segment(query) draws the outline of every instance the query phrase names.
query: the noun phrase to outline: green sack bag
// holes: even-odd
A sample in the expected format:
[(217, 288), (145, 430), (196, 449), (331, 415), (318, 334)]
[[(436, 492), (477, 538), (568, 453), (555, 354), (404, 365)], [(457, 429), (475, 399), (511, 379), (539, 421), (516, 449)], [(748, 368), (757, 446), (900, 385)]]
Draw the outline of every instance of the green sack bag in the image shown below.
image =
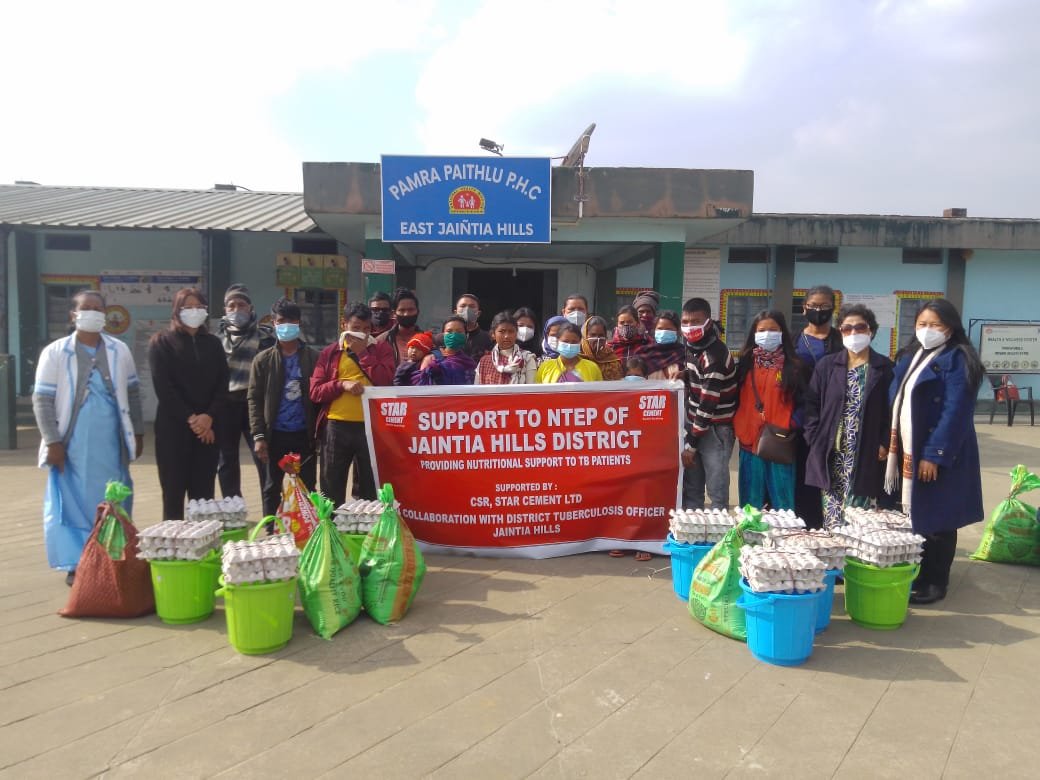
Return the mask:
[(365, 611), (381, 625), (396, 622), (404, 617), (421, 585), (426, 569), (422, 554), (410, 530), (398, 514), (394, 506), (394, 495), (391, 485), (385, 484), (378, 494), (384, 506), (381, 516), (365, 538), (360, 555), (360, 569), (362, 576), (362, 594)]
[(1008, 498), (996, 507), (985, 527), (979, 546), (969, 558), (982, 561), (1040, 566), (1040, 526), (1037, 509), (1020, 500), (1019, 495), (1040, 488), (1040, 477), (1022, 465), (1018, 465), (1011, 471), (1011, 488)]
[(343, 544), (332, 519), (334, 504), (315, 491), (309, 495), (319, 519), (317, 527), (308, 539), (300, 555), (298, 583), (301, 601), (305, 613), (316, 633), (323, 638), (329, 639), (356, 619), (362, 608), (360, 575)]
[(131, 519), (120, 504), (133, 493), (129, 487), (119, 481), (108, 481), (106, 485), (104, 500), (105, 516), (98, 534), (97, 541), (107, 552), (112, 560), (122, 560), (127, 541), (123, 526), (119, 521), (117, 515), (131, 523)]
[(741, 595), (739, 563), (741, 548), (745, 545), (744, 531), (764, 532), (768, 530), (767, 524), (761, 521), (761, 512), (749, 505), (744, 508), (745, 519), (727, 533), (705, 556), (694, 570), (689, 597), (689, 610), (694, 619), (716, 632), (743, 641), (747, 638), (744, 610), (736, 604)]

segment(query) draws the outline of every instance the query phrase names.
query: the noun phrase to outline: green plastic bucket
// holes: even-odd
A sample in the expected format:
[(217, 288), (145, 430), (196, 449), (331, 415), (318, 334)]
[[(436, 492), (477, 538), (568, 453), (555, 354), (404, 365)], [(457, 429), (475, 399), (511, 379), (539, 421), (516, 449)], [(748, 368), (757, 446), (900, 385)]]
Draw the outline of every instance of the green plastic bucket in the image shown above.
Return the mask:
[(876, 567), (850, 558), (846, 560), (845, 574), (845, 597), (846, 611), (854, 622), (865, 627), (878, 630), (893, 630), (899, 628), (906, 619), (912, 582), (919, 572), (919, 565), (904, 564), (883, 568)]
[(237, 529), (224, 530), (221, 535), (221, 543), (237, 541), (243, 541), (247, 539), (249, 534), (249, 528), (241, 528)]
[(297, 579), (272, 583), (233, 585), (224, 584), (215, 592), (224, 598), (228, 637), (230, 643), (239, 653), (251, 655), (274, 652), (287, 645), (292, 636), (296, 595)]
[(356, 565), (359, 561), (363, 543), (368, 534), (355, 534), (344, 532), (339, 532), (339, 536), (343, 543), (345, 548), (349, 554), (351, 559)]
[(217, 586), (220, 573), (220, 561), (215, 555), (200, 561), (170, 561), (152, 560), (150, 565), (157, 615), (164, 622), (170, 624), (185, 624), (203, 621), (214, 612), (215, 599), (214, 590)]

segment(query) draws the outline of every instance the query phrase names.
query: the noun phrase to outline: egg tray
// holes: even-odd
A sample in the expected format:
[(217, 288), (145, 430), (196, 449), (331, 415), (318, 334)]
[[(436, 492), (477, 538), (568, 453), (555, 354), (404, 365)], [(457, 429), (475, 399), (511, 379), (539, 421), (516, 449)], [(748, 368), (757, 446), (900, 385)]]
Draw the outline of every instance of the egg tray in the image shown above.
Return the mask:
[(161, 522), (142, 530), (138, 534), (138, 557), (148, 560), (201, 560), (211, 551), (220, 548), (222, 525), (216, 521), (196, 522), (175, 520)]
[[(368, 533), (382, 515), (384, 504), (378, 500), (357, 499), (345, 503), (337, 508), (332, 518), (338, 531), (346, 533), (359, 534)], [(400, 505), (396, 500), (394, 506), (396, 511)]]
[(834, 529), (835, 535), (844, 540), (846, 548), (846, 556), (876, 566), (884, 568), (904, 563), (920, 563), (923, 551), (924, 537), (910, 531), (857, 525), (842, 525)]
[(843, 569), (846, 555), (846, 547), (843, 539), (839, 538), (825, 530), (797, 530), (791, 529), (771, 536), (767, 543), (779, 549), (798, 550), (805, 550), (811, 553), (824, 562), (828, 569)]
[(912, 531), (912, 524), (909, 515), (892, 510), (869, 509), (854, 507), (846, 507), (843, 513), (843, 524), (895, 529), (900, 530)]
[(233, 496), (220, 499), (190, 499), (186, 507), (185, 517), (187, 521), (197, 522), (215, 520), (221, 522), (224, 529), (229, 530), (244, 528), (248, 526), (248, 509), (245, 500), (240, 496)]
[(677, 542), (689, 544), (714, 544), (722, 540), (727, 532), (735, 526), (738, 518), (728, 510), (714, 509), (700, 509), (694, 510), (676, 509), (670, 511), (669, 525), (672, 536)]
[(229, 542), (224, 545), (222, 556), (222, 571), (226, 584), (244, 584), (281, 581), (290, 579), (298, 575), (300, 551), (295, 545), (292, 534), (280, 534), (257, 541), (247, 541)]
[(744, 546), (741, 550), (740, 559), (740, 570), (752, 590), (756, 592), (810, 593), (825, 589), (826, 564), (810, 552), (803, 550), (782, 550), (773, 548)]

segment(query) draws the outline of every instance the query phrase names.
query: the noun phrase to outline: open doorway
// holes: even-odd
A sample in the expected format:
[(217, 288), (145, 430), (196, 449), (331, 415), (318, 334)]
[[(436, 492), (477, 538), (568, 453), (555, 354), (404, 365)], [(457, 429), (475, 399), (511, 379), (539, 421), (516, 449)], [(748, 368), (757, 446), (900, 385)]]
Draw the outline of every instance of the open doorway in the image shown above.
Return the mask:
[(505, 310), (512, 311), (522, 306), (532, 308), (537, 315), (539, 324), (543, 323), (547, 313), (555, 313), (557, 306), (558, 283), (556, 270), (537, 270), (506, 268), (495, 269), (454, 268), (453, 273), (453, 303), (464, 293), (468, 292), (478, 297), (481, 304), (480, 326), (484, 329), (488, 328), (493, 317), (499, 312)]

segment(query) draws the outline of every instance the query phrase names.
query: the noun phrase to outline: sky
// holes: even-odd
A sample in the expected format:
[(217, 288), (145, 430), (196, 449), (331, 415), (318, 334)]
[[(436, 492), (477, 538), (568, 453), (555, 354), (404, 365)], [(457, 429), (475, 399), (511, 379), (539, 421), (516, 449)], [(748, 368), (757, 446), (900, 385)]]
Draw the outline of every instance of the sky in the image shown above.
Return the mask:
[(0, 47), (0, 184), (23, 180), (59, 185), (200, 188), (230, 182), (256, 190), (302, 191), (302, 161), (378, 161), (381, 154), (481, 155), (480, 137), (500, 142), (508, 155), (563, 156), (588, 124), (596, 122), (586, 163), (591, 166), (634, 166), (754, 170), (756, 212), (940, 215), (945, 207), (966, 207), (970, 216), (1040, 218), (1040, 44), (1040, 4), (1032, 0), (551, 0), (400, 0), (273, 3), (225, 1), (163, 3), (58, 2), (7, 4)]

